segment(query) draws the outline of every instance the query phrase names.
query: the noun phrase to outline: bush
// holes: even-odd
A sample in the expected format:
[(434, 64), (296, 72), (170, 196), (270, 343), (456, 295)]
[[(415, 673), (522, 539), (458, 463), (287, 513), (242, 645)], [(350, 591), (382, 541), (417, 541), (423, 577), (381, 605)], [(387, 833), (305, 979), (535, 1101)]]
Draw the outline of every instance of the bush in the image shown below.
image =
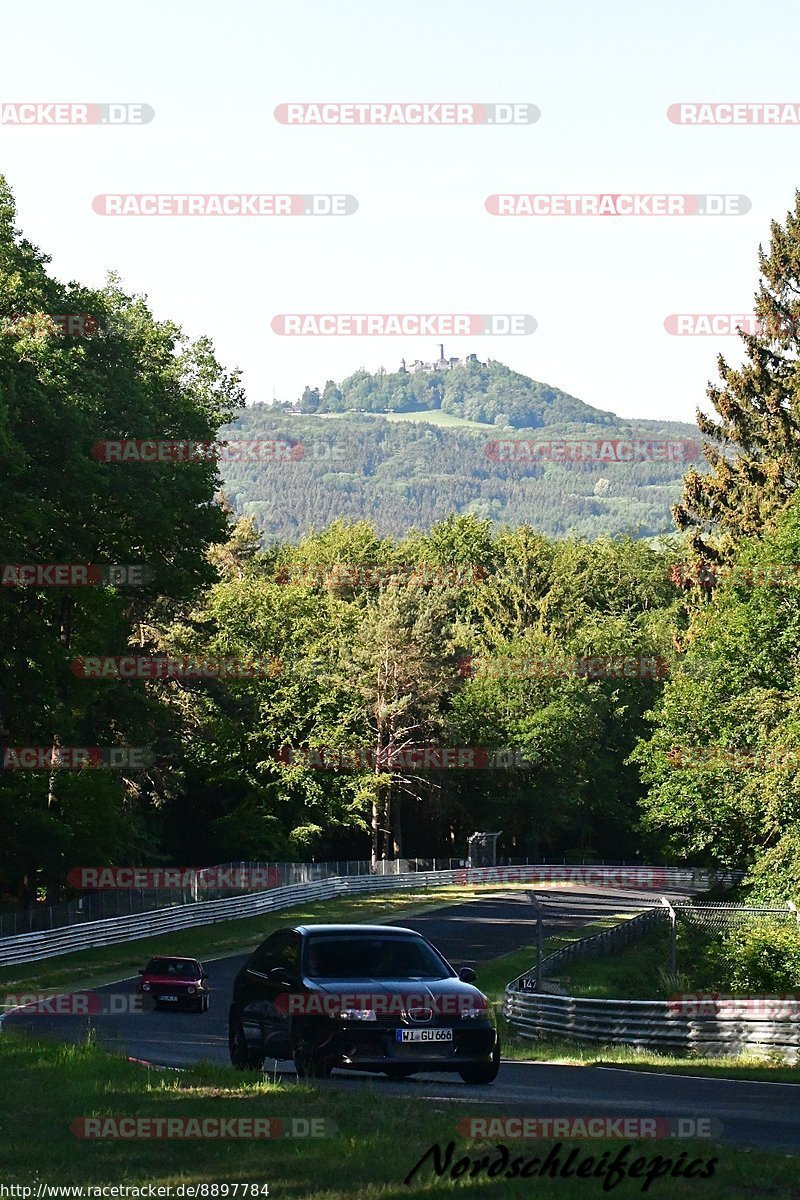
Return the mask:
[(800, 933), (795, 922), (776, 922), (761, 920), (731, 930), (726, 933), (722, 946), (723, 953), (729, 964), (729, 989), (734, 992), (784, 992), (800, 988)]

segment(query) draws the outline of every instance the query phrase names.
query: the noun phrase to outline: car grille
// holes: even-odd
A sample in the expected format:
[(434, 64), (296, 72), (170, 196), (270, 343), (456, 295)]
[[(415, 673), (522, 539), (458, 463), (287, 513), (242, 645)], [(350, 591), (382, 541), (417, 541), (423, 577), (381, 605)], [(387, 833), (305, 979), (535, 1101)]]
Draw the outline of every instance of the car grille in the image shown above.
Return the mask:
[(398, 1059), (409, 1059), (414, 1060), (452, 1058), (456, 1052), (457, 1046), (456, 1041), (435, 1043), (428, 1042), (422, 1043), (394, 1043), (392, 1055)]

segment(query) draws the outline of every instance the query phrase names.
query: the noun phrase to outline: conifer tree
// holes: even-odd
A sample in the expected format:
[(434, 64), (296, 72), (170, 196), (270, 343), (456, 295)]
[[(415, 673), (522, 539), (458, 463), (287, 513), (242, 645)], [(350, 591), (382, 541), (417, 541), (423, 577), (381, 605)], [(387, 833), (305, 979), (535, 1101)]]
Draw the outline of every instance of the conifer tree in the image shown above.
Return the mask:
[(794, 211), (788, 213), (784, 226), (773, 220), (768, 251), (759, 246), (760, 282), (754, 301), (760, 327), (756, 334), (741, 332), (748, 360), (740, 367), (730, 367), (723, 355), (717, 358), (721, 383), (708, 385), (707, 393), (719, 418), (698, 411), (698, 426), (706, 441), (703, 452), (712, 470), (704, 474), (691, 467), (685, 479), (682, 500), (671, 510), (678, 526), (687, 532), (693, 553), (714, 561), (726, 560), (741, 537), (760, 536), (786, 506), (797, 487), (800, 469), (800, 224), (800, 192), (796, 193)]

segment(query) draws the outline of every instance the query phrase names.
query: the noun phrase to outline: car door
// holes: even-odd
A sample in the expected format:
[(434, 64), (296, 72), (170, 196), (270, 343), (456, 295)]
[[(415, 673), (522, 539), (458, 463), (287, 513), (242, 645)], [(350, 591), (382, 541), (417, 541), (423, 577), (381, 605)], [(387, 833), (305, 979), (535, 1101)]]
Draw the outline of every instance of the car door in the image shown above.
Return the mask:
[(275, 1005), (278, 998), (290, 990), (284, 985), (271, 978), (271, 972), (278, 967), (285, 969), (294, 981), (298, 981), (300, 936), (293, 931), (278, 931), (262, 944), (246, 965), (246, 1001), (241, 1011), (248, 1041), (260, 1041), (267, 1055), (278, 1058), (287, 1057), (290, 1053), (287, 1016)]
[(289, 1016), (285, 1005), (281, 1005), (280, 1000), (301, 989), (300, 963), (302, 940), (300, 935), (294, 931), (286, 931), (275, 941), (275, 962), (270, 969), (281, 968), (291, 980), (291, 987), (272, 979), (268, 980), (267, 985), (269, 1000), (264, 1012), (267, 1053), (274, 1057), (288, 1057), (292, 1054), (289, 1032)]
[(278, 948), (284, 936), (281, 930), (272, 935), (254, 951), (243, 969), (237, 996), (247, 1039), (252, 1044), (263, 1042), (266, 1031), (265, 1017), (270, 998), (269, 993), (270, 989), (269, 972), (277, 963)]

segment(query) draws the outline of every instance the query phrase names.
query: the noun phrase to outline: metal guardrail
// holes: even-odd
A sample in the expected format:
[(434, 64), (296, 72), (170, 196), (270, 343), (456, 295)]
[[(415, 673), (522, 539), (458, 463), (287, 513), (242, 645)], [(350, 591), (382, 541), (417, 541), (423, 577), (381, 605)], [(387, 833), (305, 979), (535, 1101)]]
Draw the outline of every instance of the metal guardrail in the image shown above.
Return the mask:
[[(434, 857), (391, 860), (380, 860), (375, 869), (367, 860), (342, 860), (312, 863), (262, 862), (237, 862), (186, 871), (174, 869), (173, 874), (182, 876), (181, 886), (138, 887), (89, 890), (73, 899), (52, 905), (34, 904), (27, 907), (0, 913), (0, 938), (137, 913), (263, 890), (263, 886), (282, 886), (312, 882), (331, 877), (449, 870), (468, 866), (468, 859)], [(215, 885), (221, 872), (237, 873), (244, 878), (261, 875), (270, 879), (267, 885), (245, 882), (237, 888), (229, 880), (222, 886)], [(580, 868), (592, 870), (595, 864), (584, 861), (569, 864), (564, 859), (556, 863), (532, 864), (556, 872), (570, 873)], [(500, 871), (531, 865), (529, 858), (512, 859)], [(632, 869), (624, 863), (606, 863), (601, 861), (600, 868)]]
[(0, 966), (41, 960), (80, 950), (133, 941), (162, 934), (238, 918), (256, 916), (309, 901), (383, 890), (394, 890), (450, 882), (451, 871), (434, 874), (416, 873), (380, 876), (334, 877), (316, 882), (274, 888), (268, 891), (221, 900), (209, 901), (93, 922), (4, 939), (0, 943)]
[[(714, 1057), (753, 1053), (774, 1056), (791, 1065), (800, 1062), (800, 1001), (778, 1004), (785, 1014), (777, 1018), (769, 998), (726, 998), (706, 997), (697, 1001), (651, 1001), (583, 998), (537, 991), (534, 967), (506, 985), (502, 1012), (520, 1036), (530, 1038), (554, 1037), (568, 1041), (614, 1044)], [(600, 933), (581, 939), (548, 955), (541, 963), (541, 974), (549, 974), (563, 962), (591, 954), (607, 952), (637, 939), (669, 915), (668, 907), (653, 907)], [(701, 902), (689, 905), (675, 904), (676, 911), (683, 916), (689, 908), (693, 916), (706, 912), (728, 926), (749, 919), (798, 919), (793, 905), (782, 908)]]
[[(650, 908), (624, 920), (606, 930), (577, 940), (553, 952), (542, 959), (541, 968), (543, 974), (552, 975), (553, 969), (565, 962), (590, 954), (608, 952), (639, 939), (655, 924), (661, 922), (666, 915), (666, 910), (661, 906)], [(535, 969), (531, 969), (518, 977), (509, 986), (518, 985), (521, 991), (529, 991), (535, 980)]]
[[(215, 900), (202, 900), (149, 911), (113, 917), (0, 939), (0, 966), (40, 960), (79, 950), (132, 941), (165, 933), (242, 917), (253, 916), (313, 900), (372, 891), (435, 886), (525, 882), (577, 882), (599, 887), (643, 888), (658, 891), (672, 887), (709, 887), (710, 871), (697, 869), (604, 865), (524, 864), (491, 868), (456, 868), (434, 871), (411, 870), (397, 873), (338, 875)], [(324, 864), (288, 864), (322, 872)]]
[(712, 1057), (735, 1056), (744, 1052), (778, 1055), (784, 1062), (795, 1064), (800, 1060), (800, 1022), (797, 1015), (777, 1019), (752, 1013), (747, 1017), (722, 1011), (707, 1015), (682, 1014), (675, 1011), (676, 1006), (668, 1001), (632, 1001), (579, 998), (506, 989), (503, 1012), (521, 1036), (531, 1038), (552, 1037), (566, 1040), (630, 1046)]
[[(446, 858), (427, 860), (380, 860), (375, 872), (367, 860), (346, 860), (318, 863), (236, 862), (188, 871), (163, 867), (151, 869), (182, 876), (181, 886), (137, 887), (89, 890), (71, 900), (48, 906), (37, 904), (24, 909), (0, 913), (0, 939), (28, 933), (57, 929), (66, 926), (119, 917), (261, 891), (268, 887), (315, 882), (325, 878), (381, 874), (396, 874), (412, 870), (441, 870), (459, 866), (463, 860)], [(221, 874), (238, 875), (243, 881), (239, 887), (228, 878), (224, 884), (217, 884)], [(270, 882), (246, 882), (259, 877)]]

